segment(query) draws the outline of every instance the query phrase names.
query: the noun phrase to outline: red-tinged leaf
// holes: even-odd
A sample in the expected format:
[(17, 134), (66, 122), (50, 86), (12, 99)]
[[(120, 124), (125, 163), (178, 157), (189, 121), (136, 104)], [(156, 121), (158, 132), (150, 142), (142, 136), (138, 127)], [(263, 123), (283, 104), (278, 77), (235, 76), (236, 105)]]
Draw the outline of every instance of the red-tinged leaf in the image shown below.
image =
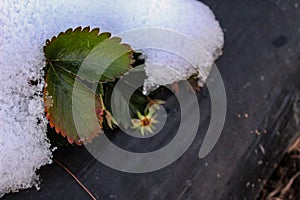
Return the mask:
[(51, 127), (55, 128), (56, 132), (67, 138), (70, 143), (76, 142), (78, 145), (82, 142), (90, 141), (95, 137), (102, 132), (103, 111), (99, 96), (95, 94), (93, 90), (89, 88), (94, 83), (111, 81), (120, 76), (129, 70), (133, 61), (132, 56), (133, 51), (128, 45), (120, 44), (121, 38), (110, 37), (110, 33), (103, 33), (99, 34), (99, 29), (94, 29), (90, 31), (89, 27), (83, 29), (80, 27), (74, 30), (70, 29), (47, 41), (44, 50), (46, 61), (46, 75), (44, 93), (44, 99), (46, 115), (49, 120)]

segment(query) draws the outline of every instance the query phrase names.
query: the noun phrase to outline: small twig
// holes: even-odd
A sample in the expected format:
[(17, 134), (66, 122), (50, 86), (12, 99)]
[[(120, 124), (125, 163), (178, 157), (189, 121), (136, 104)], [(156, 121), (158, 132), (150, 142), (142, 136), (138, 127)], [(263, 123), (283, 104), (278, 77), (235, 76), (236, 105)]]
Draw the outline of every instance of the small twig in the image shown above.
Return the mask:
[(273, 200), (275, 195), (278, 193), (279, 193), (280, 190), (282, 186), (280, 184), (276, 189), (271, 192), (267, 197), (266, 200)]
[(287, 152), (289, 153), (294, 150), (299, 150), (300, 148), (300, 137), (296, 139), (289, 148)]
[(291, 187), (295, 179), (299, 176), (300, 176), (300, 172), (299, 172), (293, 176), (289, 181), (287, 185), (282, 189), (280, 193), (280, 197), (284, 197), (284, 196)]
[(290, 157), (293, 159), (300, 159), (300, 155), (291, 155)]
[(81, 182), (71, 171), (60, 162), (58, 160), (54, 159), (54, 163), (55, 162), (61, 167), (71, 176), (73, 177), (71, 178), (75, 178), (74, 179), (86, 192), (91, 198), (91, 199), (96, 200), (97, 200), (92, 194)]
[[(300, 172), (299, 172), (295, 174), (289, 181), (286, 185), (287, 186), (282, 187), (282, 185), (280, 185), (268, 195), (266, 199), (269, 200), (280, 200), (284, 199), (284, 195), (288, 192), (292, 185), (295, 179), (299, 176), (300, 176)], [(276, 193), (277, 194), (280, 193), (279, 196), (280, 197), (275, 197)]]

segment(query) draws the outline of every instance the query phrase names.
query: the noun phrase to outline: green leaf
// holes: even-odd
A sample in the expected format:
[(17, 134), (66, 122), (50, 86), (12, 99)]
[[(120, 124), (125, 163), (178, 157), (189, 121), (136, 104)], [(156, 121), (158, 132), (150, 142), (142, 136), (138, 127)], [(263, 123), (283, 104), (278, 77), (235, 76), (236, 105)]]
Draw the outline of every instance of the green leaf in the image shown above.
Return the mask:
[[(47, 63), (51, 63), (55, 69), (57, 68), (61, 68), (71, 74), (89, 82), (98, 82), (100, 77), (100, 82), (114, 81), (113, 80), (119, 77), (131, 68), (131, 64), (135, 61), (132, 58), (133, 51), (127, 44), (120, 44), (121, 39), (116, 37), (109, 37), (112, 35), (106, 32), (99, 34), (99, 29), (94, 29), (90, 31), (89, 27), (82, 29), (79, 27), (74, 30), (69, 29), (65, 32), (59, 34), (58, 36), (46, 41), (46, 46), (44, 47), (44, 51)], [(80, 68), (80, 74), (78, 72)]]
[[(98, 97), (87, 87), (81, 82), (75, 82), (77, 83), (76, 87), (78, 91), (77, 96), (73, 97), (73, 98), (77, 98), (81, 105), (74, 105), (73, 107), (76, 109), (80, 109), (80, 111), (76, 110), (72, 110), (72, 94), (75, 78), (74, 76), (71, 76), (66, 72), (59, 68), (57, 69), (50, 67), (47, 72), (46, 79), (46, 85), (44, 89), (44, 95), (45, 109), (47, 113), (46, 115), (50, 122), (50, 126), (55, 128), (55, 132), (63, 134), (61, 135), (67, 138), (70, 143), (77, 142), (75, 143), (79, 144), (83, 141), (90, 141), (94, 137), (101, 133), (102, 131), (98, 122), (95, 118), (95, 111), (101, 108), (100, 102)], [(73, 117), (73, 112), (83, 114), (84, 115), (78, 116), (80, 120), (76, 127), (74, 121)], [(76, 132), (79, 127), (82, 133)], [(91, 105), (95, 105), (92, 107), (95, 109), (91, 109)]]
[[(50, 122), (50, 126), (67, 138), (70, 143), (76, 142), (78, 145), (83, 141), (89, 141), (102, 132), (99, 116), (103, 107), (100, 102), (99, 95), (92, 90), (93, 83), (105, 82), (114, 80), (129, 70), (132, 62), (132, 50), (128, 45), (120, 44), (122, 39), (110, 37), (110, 33), (103, 33), (99, 34), (99, 29), (94, 29), (90, 31), (89, 27), (82, 29), (79, 27), (74, 30), (70, 29), (47, 41), (44, 50), (46, 61), (46, 65), (45, 69), (46, 73), (44, 93), (44, 100), (46, 115)], [(97, 92), (103, 93), (101, 83), (100, 83)], [(76, 88), (76, 92), (74, 94), (74, 88)]]

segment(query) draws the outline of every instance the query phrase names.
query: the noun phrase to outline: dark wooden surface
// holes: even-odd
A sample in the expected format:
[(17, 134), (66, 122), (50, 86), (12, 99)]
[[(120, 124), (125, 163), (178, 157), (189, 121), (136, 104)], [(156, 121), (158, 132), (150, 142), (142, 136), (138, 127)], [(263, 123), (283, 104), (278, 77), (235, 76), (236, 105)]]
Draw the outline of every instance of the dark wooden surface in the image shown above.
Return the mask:
[[(219, 141), (211, 153), (203, 159), (198, 159), (197, 155), (208, 126), (210, 117), (210, 99), (206, 87), (197, 95), (200, 102), (201, 116), (200, 125), (197, 136), (192, 145), (184, 155), (171, 165), (159, 171), (143, 174), (133, 174), (123, 173), (112, 169), (95, 160), (84, 148), (62, 148), (56, 151), (54, 157), (69, 168), (98, 199), (141, 200), (164, 199), (168, 200), (179, 199), (208, 200), (213, 199), (255, 199), (262, 187), (263, 182), (268, 178), (274, 167), (280, 160), (291, 141), (299, 134), (299, 120), (298, 116), (300, 79), (300, 31), (299, 27), (300, 11), (295, 1), (227, 0), (206, 0), (205, 2), (211, 7), (225, 31), (225, 42), (224, 55), (216, 62), (223, 78), (228, 98), (228, 108), (224, 130)], [(34, 199), (90, 199), (78, 184), (61, 168), (56, 164), (43, 167), (39, 172), (43, 180), (41, 190), (30, 189), (19, 193), (6, 195), (3, 200)], [(171, 116), (163, 134), (142, 142), (114, 132), (112, 141), (126, 149), (142, 152), (159, 148), (169, 142), (173, 136), (172, 130), (178, 128), (174, 125), (180, 119), (173, 106), (177, 102), (170, 96), (166, 106)], [(244, 115), (246, 112), (249, 118), (238, 118), (238, 114)], [(260, 135), (254, 134), (255, 130), (260, 131)]]

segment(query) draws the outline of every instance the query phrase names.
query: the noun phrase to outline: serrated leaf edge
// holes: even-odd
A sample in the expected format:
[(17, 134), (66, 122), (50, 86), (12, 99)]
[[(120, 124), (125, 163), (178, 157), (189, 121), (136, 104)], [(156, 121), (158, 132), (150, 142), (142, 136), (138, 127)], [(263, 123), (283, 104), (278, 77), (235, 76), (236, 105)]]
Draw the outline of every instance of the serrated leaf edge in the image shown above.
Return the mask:
[[(129, 55), (130, 61), (128, 65), (128, 70), (124, 74), (120, 74), (120, 75), (106, 81), (99, 81), (99, 83), (103, 83), (112, 82), (119, 78), (120, 78), (127, 72), (131, 69), (132, 69), (132, 65), (135, 61), (133, 58), (133, 54), (134, 50), (129, 45), (125, 43), (121, 43), (122, 39), (118, 37), (111, 37), (111, 33), (107, 32), (100, 33), (100, 29), (99, 28), (95, 28), (91, 30), (89, 26), (83, 28), (80, 26), (74, 29), (70, 28), (63, 32), (60, 32), (57, 36), (53, 36), (50, 40), (48, 39), (46, 40), (46, 44), (43, 48), (44, 54), (46, 48), (49, 44), (53, 42), (59, 37), (65, 34), (68, 34), (72, 32), (85, 32), (95, 34), (98, 36), (102, 34), (109, 34), (109, 38), (106, 39), (117, 40), (119, 40), (120, 45), (124, 46), (128, 49), (130, 53)], [(55, 132), (62, 135), (63, 137), (67, 137), (68, 142), (73, 145), (74, 141), (77, 145), (82, 145), (82, 141), (73, 138), (68, 136), (68, 134), (64, 131), (56, 127), (50, 115), (50, 113), (46, 105), (44, 105), (45, 113), (46, 113), (46, 117), (49, 121), (50, 127), (55, 129)], [(84, 139), (87, 140), (83, 142), (90, 142), (101, 133), (97, 133), (92, 135), (91, 135), (87, 138)], [(47, 100), (46, 97), (46, 92), (47, 87), (45, 85), (43, 92), (44, 98), (44, 102), (48, 101)], [(46, 64), (50, 61), (46, 59)], [(47, 73), (45, 79), (46, 81), (47, 79)], [(76, 76), (77, 77), (76, 75), (72, 73), (72, 75)]]
[[(120, 45), (121, 45), (127, 48), (130, 53), (128, 57), (130, 60), (130, 61), (127, 67), (128, 71), (127, 71), (120, 75), (106, 81), (99, 81), (99, 83), (103, 83), (114, 82), (115, 80), (120, 78), (127, 72), (131, 69), (132, 69), (132, 65), (135, 61), (133, 58), (133, 53), (134, 51), (129, 44), (123, 43), (121, 43), (122, 39), (119, 37), (113, 36), (112, 38), (110, 32), (103, 32), (101, 33), (99, 28), (95, 28), (91, 30), (89, 26), (83, 28), (80, 26), (74, 29), (70, 28), (63, 32), (60, 32), (57, 36), (53, 36), (50, 41), (48, 38), (45, 43), (47, 44), (43, 47), (44, 56), (46, 57), (45, 52), (45, 48), (51, 43), (53, 42), (59, 37), (65, 34), (67, 34), (71, 32), (86, 32), (95, 34), (98, 36), (100, 36), (102, 34), (109, 34), (109, 38), (106, 39), (109, 40), (107, 39), (114, 40), (119, 40)], [(50, 61), (46, 58), (46, 63), (48, 63)], [(72, 73), (72, 75), (76, 76), (76, 77), (78, 76)]]

